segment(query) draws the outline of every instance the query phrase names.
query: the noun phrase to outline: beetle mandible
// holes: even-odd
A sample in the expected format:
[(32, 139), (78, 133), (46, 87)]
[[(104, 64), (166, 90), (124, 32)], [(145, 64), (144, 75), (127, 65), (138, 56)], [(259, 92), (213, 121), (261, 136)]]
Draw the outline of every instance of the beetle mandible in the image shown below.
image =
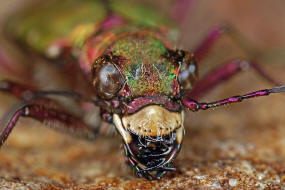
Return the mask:
[[(263, 71), (257, 63), (247, 61), (233, 60), (211, 72), (204, 78), (198, 81), (198, 64), (204, 57), (216, 40), (225, 33), (235, 33), (234, 29), (228, 25), (214, 28), (203, 42), (193, 53), (173, 48), (174, 34), (172, 28), (174, 24), (151, 9), (124, 1), (112, 0), (108, 1), (90, 0), (82, 1), (71, 0), (67, 1), (56, 1), (56, 8), (53, 2), (36, 9), (30, 8), (11, 19), (7, 25), (7, 30), (16, 42), (27, 49), (27, 55), (43, 56), (47, 61), (55, 63), (60, 70), (65, 72), (70, 83), (71, 90), (42, 90), (34, 86), (17, 83), (9, 80), (1, 81), (0, 90), (17, 97), (20, 101), (6, 117), (1, 121), (0, 141), (2, 145), (20, 117), (30, 117), (51, 125), (55, 123), (57, 127), (73, 134), (89, 139), (93, 139), (100, 134), (100, 128), (91, 126), (84, 118), (68, 110), (57, 100), (51, 99), (48, 95), (65, 96), (73, 98), (84, 109), (82, 102), (88, 102), (100, 108), (100, 113), (103, 120), (113, 124), (123, 140), (126, 157), (128, 162), (139, 177), (144, 177), (150, 180), (161, 178), (166, 172), (176, 170), (171, 164), (181, 148), (185, 129), (183, 125), (185, 108), (193, 111), (204, 110), (232, 103), (240, 102), (245, 99), (268, 95), (285, 91), (285, 87), (281, 86)], [(269, 81), (279, 87), (262, 90), (239, 96), (235, 96), (211, 103), (201, 103), (194, 100), (218, 84), (243, 70), (250, 66)], [(182, 7), (187, 7), (191, 1), (177, 1), (172, 10), (172, 15), (176, 21), (180, 19)], [(0, 54), (0, 67), (7, 67), (7, 62), (4, 57)], [(34, 80), (33, 75), (24, 74), (25, 81)], [(62, 14), (61, 9), (73, 14), (68, 15)], [(15, 74), (17, 69), (13, 68), (9, 71)], [(125, 7), (131, 12), (124, 11)], [(86, 86), (81, 84), (88, 81)]]

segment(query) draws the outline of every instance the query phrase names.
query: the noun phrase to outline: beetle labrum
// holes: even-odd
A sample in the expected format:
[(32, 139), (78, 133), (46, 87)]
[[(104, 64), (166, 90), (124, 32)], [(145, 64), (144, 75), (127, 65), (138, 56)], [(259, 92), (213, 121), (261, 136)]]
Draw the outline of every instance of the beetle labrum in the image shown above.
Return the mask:
[[(180, 151), (184, 133), (184, 109), (187, 108), (192, 111), (204, 110), (226, 104), (240, 102), (245, 99), (277, 93), (285, 91), (285, 86), (281, 86), (270, 89), (261, 90), (240, 96), (236, 96), (210, 103), (200, 103), (194, 100), (212, 88), (247, 67), (253, 68), (266, 79), (274, 84), (278, 84), (262, 71), (257, 63), (237, 60), (233, 60), (210, 73), (203, 79), (198, 81), (197, 77), (198, 73), (197, 64), (206, 54), (216, 39), (225, 32), (225, 27), (219, 27), (212, 30), (201, 46), (192, 53), (182, 50), (177, 50), (173, 48), (171, 24), (155, 12), (138, 5), (115, 0), (103, 1), (88, 0), (84, 1), (68, 0), (70, 1), (55, 1), (36, 9), (31, 8), (20, 14), (9, 22), (7, 27), (13, 38), (23, 46), (57, 65), (58, 69), (68, 74), (67, 80), (75, 84), (70, 90), (39, 90), (37, 87), (5, 80), (0, 83), (0, 90), (15, 96), (21, 100), (1, 122), (0, 139), (2, 145), (20, 117), (30, 117), (49, 124), (56, 123), (58, 128), (64, 129), (68, 132), (92, 140), (98, 136), (100, 129), (91, 127), (82, 116), (76, 115), (63, 107), (58, 100), (51, 99), (47, 95), (67, 96), (75, 99), (76, 103), (88, 102), (99, 107), (102, 119), (113, 124), (123, 140), (127, 160), (138, 176), (151, 180), (161, 178), (166, 172), (176, 170), (170, 165)], [(7, 67), (7, 62), (0, 53), (0, 67)], [(88, 81), (87, 89), (79, 85), (82, 81)], [(133, 11), (133, 15), (124, 11), (125, 7)], [(71, 13), (71, 15), (65, 15), (61, 10)], [(26, 75), (27, 80), (34, 80)]]

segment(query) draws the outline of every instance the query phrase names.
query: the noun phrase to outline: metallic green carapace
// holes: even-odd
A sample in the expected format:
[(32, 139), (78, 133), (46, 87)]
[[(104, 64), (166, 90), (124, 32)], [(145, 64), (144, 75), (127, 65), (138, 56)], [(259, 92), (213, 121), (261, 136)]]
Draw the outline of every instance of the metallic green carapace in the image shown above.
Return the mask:
[(18, 14), (18, 16), (9, 21), (8, 27), (9, 33), (10, 33), (19, 40), (28, 44), (32, 48), (40, 52), (45, 52), (49, 45), (50, 45), (55, 41), (61, 38), (66, 38), (71, 32), (74, 28), (80, 24), (88, 24), (90, 23), (95, 24), (103, 21), (107, 14), (102, 3), (100, 1), (88, 0), (81, 1), (73, 0), (53, 1), (43, 1), (39, 2), (42, 4), (35, 5), (27, 10), (23, 12)]
[[(45, 53), (50, 45), (56, 41), (61, 39), (65, 39), (69, 37), (74, 38), (82, 38), (83, 32), (74, 32), (75, 29), (81, 28), (81, 30), (88, 34), (94, 34), (99, 29), (99, 25), (105, 20), (109, 13), (108, 12), (112, 11), (112, 14), (116, 14), (127, 20), (128, 23), (135, 23), (133, 24), (154, 28), (160, 25), (164, 26), (171, 25), (170, 22), (154, 9), (147, 8), (138, 4), (134, 1), (118, 0), (112, 0), (108, 1), (100, 0), (54, 0), (42, 1), (41, 2), (20, 13), (9, 21), (7, 27), (7, 31), (15, 38), (27, 44), (32, 48), (42, 53)], [(86, 35), (87, 38), (90, 35)]]

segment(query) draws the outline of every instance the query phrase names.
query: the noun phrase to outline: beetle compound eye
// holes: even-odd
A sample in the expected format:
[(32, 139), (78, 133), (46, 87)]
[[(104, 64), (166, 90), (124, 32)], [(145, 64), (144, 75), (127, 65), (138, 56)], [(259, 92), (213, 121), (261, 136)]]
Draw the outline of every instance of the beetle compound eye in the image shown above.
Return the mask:
[(100, 97), (104, 99), (109, 99), (113, 98), (122, 87), (124, 81), (122, 76), (118, 69), (115, 66), (110, 60), (106, 60), (105, 58), (98, 58), (100, 59), (96, 60), (93, 66), (93, 84), (96, 90), (96, 94)]
[(180, 70), (178, 78), (179, 82), (182, 86), (184, 90), (190, 89), (196, 81), (198, 76), (198, 70), (197, 65), (195, 60), (194, 55), (188, 52), (185, 52), (184, 56), (181, 62), (180, 63)]

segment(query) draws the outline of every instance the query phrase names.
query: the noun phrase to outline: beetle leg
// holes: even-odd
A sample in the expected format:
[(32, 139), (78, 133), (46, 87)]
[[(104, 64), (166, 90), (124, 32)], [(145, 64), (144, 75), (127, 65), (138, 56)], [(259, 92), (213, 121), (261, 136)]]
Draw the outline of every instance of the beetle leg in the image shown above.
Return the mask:
[(14, 61), (10, 59), (9, 55), (4, 49), (0, 47), (0, 68), (1, 72), (2, 72), (8, 75), (18, 77), (22, 79), (29, 80), (29, 76), (26, 70), (21, 67), (22, 66), (18, 64)]
[[(202, 60), (211, 49), (215, 43), (222, 35), (226, 34), (230, 36), (239, 47), (252, 57), (257, 57), (257, 55), (261, 54), (260, 51), (247, 42), (248, 40), (244, 39), (244, 38), (235, 28), (228, 24), (221, 26), (215, 28), (210, 31), (206, 38), (201, 44), (194, 52), (195, 58), (196, 59), (198, 63)], [(275, 85), (280, 85), (280, 83), (276, 82), (271, 76), (267, 74), (261, 66), (257, 62), (253, 60), (249, 60), (251, 68), (252, 68), (265, 79), (271, 83)]]
[(175, 0), (174, 5), (173, 3), (172, 8), (170, 14), (170, 15), (175, 21), (181, 25), (182, 25), (186, 18), (187, 14), (189, 14), (189, 11), (190, 13), (192, 8), (193, 8), (196, 1), (197, 0)]
[(43, 91), (39, 91), (32, 87), (15, 82), (8, 80), (4, 80), (0, 81), (0, 91), (8, 93), (14, 95), (16, 98), (24, 100), (28, 100), (32, 98), (47, 97), (45, 96), (51, 95), (55, 95), (60, 96), (69, 97), (83, 101), (87, 102), (94, 103), (95, 100), (85, 97), (82, 95), (70, 90), (53, 90)]
[(15, 74), (15, 72), (13, 68), (12, 69), (11, 64), (9, 60), (8, 59), (8, 58), (5, 53), (1, 48), (0, 51), (0, 65), (1, 69), (5, 70), (7, 72), (13, 74), (11, 73)]
[(192, 111), (197, 111), (201, 109), (204, 110), (206, 110), (210, 108), (213, 108), (228, 104), (241, 102), (242, 101), (246, 99), (258, 97), (263, 96), (267, 96), (271, 94), (272, 93), (276, 93), (285, 92), (285, 86), (281, 86), (270, 89), (266, 89), (253, 92), (248, 94), (237, 96), (235, 96), (221, 100), (215, 102), (207, 103), (200, 103), (186, 96), (185, 95), (182, 99), (182, 103), (188, 108)]
[[(105, 135), (111, 135), (113, 128), (108, 125), (101, 123), (101, 120), (98, 115), (98, 111), (94, 110), (94, 106), (95, 100), (91, 98), (82, 95), (70, 90), (57, 90), (39, 91), (29, 86), (20, 84), (12, 81), (6, 80), (2, 80), (4, 81), (0, 81), (0, 91), (10, 94), (23, 101), (23, 102), (27, 102), (40, 99), (46, 99), (49, 100), (48, 105), (50, 104), (51, 99), (47, 99), (50, 97), (48, 96), (58, 97), (71, 98), (68, 101), (68, 105), (66, 105), (67, 109), (73, 110), (73, 113), (79, 116), (84, 120), (91, 129), (100, 131), (100, 134)], [(54, 100), (52, 104), (60, 105), (61, 103)], [(63, 99), (55, 99), (60, 101)], [(11, 112), (15, 112), (14, 108)], [(64, 102), (63, 100), (63, 105), (65, 105)], [(19, 109), (21, 108), (16, 108)]]
[(17, 122), (20, 117), (29, 117), (37, 120), (49, 126), (49, 127), (58, 129), (71, 134), (72, 135), (81, 137), (87, 139), (94, 140), (98, 131), (93, 129), (85, 124), (80, 118), (73, 115), (65, 111), (61, 107), (58, 103), (52, 100), (43, 98), (26, 103), (21, 102), (21, 103), (16, 105), (16, 107), (13, 107), (11, 111), (6, 114), (0, 122), (0, 145), (2, 145), (15, 126)]
[(217, 40), (224, 34), (225, 34), (228, 28), (224, 26), (219, 26), (212, 29), (211, 30), (207, 35), (205, 39), (202, 42), (194, 51), (195, 58), (197, 62), (200, 62), (209, 52)]
[(29, 86), (24, 85), (8, 80), (3, 80), (1, 81), (0, 82), (0, 91), (5, 92), (11, 94), (20, 99), (25, 99), (30, 95), (35, 92), (35, 89)]
[(236, 45), (248, 55), (251, 57), (256, 57), (262, 53), (258, 48), (253, 46), (249, 41), (248, 39), (247, 39), (234, 27), (230, 24), (226, 23), (225, 24), (212, 28), (200, 45), (199, 45), (194, 49), (195, 59), (199, 62), (204, 59), (214, 45), (222, 36), (227, 35), (233, 40)]
[(206, 37), (202, 42), (194, 51), (195, 57), (198, 62), (202, 60), (207, 54), (211, 49), (218, 39), (219, 40), (223, 35), (228, 35), (239, 47), (241, 49), (246, 53), (252, 57), (255, 57), (261, 53), (257, 48), (252, 46), (244, 36), (236, 29), (231, 25), (227, 23), (220, 26), (212, 28)]
[[(243, 60), (233, 60), (221, 66), (220, 67), (215, 69), (208, 74), (202, 79), (195, 84), (194, 88), (185, 93), (187, 94), (186, 95), (194, 99), (198, 99), (199, 98), (218, 85), (229, 79), (234, 76), (238, 73), (245, 70), (249, 68), (255, 68), (257, 67), (259, 69), (258, 65), (256, 63)], [(281, 84), (275, 81), (262, 70), (261, 69), (258, 73), (263, 77), (265, 78), (270, 82), (277, 86), (281, 85)]]

